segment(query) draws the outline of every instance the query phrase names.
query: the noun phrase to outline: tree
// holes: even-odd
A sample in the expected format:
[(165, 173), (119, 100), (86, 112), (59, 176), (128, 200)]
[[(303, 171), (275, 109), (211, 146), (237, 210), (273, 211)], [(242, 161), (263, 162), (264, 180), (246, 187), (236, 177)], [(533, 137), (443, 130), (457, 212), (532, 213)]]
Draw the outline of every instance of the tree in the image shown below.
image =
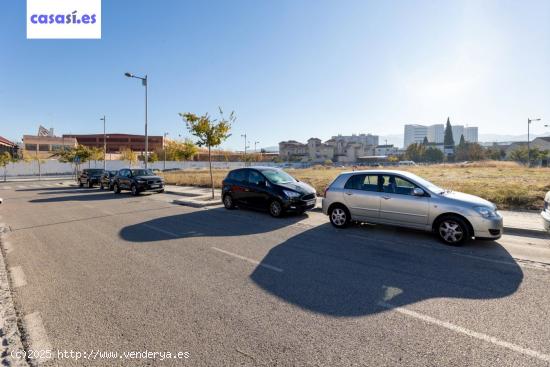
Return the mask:
[(158, 154), (155, 152), (153, 152), (149, 155), (148, 160), (151, 164), (152, 163), (158, 162), (159, 160)]
[(447, 149), (452, 149), (454, 148), (455, 144), (452, 132), (452, 128), (449, 117), (448, 117), (444, 134), (444, 148)]
[(97, 162), (98, 160), (101, 161), (104, 159), (103, 149), (98, 147), (92, 147), (87, 149), (89, 149), (89, 160), (92, 161), (93, 159), (94, 163), (94, 166), (97, 166)]
[(409, 160), (417, 162), (420, 162), (424, 160), (425, 150), (426, 152), (426, 147), (421, 144), (415, 143), (408, 146), (405, 153), (405, 157)]
[(138, 159), (137, 154), (129, 148), (126, 148), (120, 151), (120, 159), (124, 161), (128, 161), (129, 163), (129, 167), (131, 170), (133, 164), (137, 163)]
[(443, 152), (439, 149), (434, 147), (428, 147), (425, 152), (424, 154), (424, 158), (427, 162), (434, 163), (439, 163), (443, 161), (444, 160), (444, 156)]
[(222, 109), (220, 107), (219, 110), (220, 118), (212, 120), (208, 114), (198, 116), (192, 113), (178, 113), (186, 123), (187, 127), (191, 134), (197, 137), (197, 142), (195, 143), (199, 146), (207, 146), (208, 150), (210, 176), (211, 182), (212, 198), (214, 198), (214, 188), (211, 158), (211, 148), (218, 146), (230, 136), (231, 125), (236, 121), (236, 116), (232, 111), (227, 119), (224, 117)]
[(191, 160), (193, 156), (197, 154), (198, 150), (197, 146), (189, 139), (185, 139), (184, 141), (180, 141), (172, 140), (166, 142), (164, 150), (165, 151), (161, 152), (166, 154), (166, 160), (170, 161), (174, 161)]
[(427, 146), (429, 143), (427, 136), (425, 136), (423, 140), (423, 141), (422, 145)]
[(38, 151), (32, 151), (24, 150), (23, 153), (23, 160), (26, 162), (32, 162), (36, 161), (37, 162), (38, 170), (39, 180), (41, 180), (41, 164), (45, 162), (45, 160), (38, 155)]
[(461, 147), (465, 146), (466, 142), (465, 141), (464, 135), (462, 133), (461, 136), (460, 141), (458, 146)]
[(1, 153), (0, 154), (0, 167), (3, 167), (4, 171), (4, 181), (8, 180), (7, 179), (7, 165), (12, 162), (12, 157), (10, 153), (6, 151)]

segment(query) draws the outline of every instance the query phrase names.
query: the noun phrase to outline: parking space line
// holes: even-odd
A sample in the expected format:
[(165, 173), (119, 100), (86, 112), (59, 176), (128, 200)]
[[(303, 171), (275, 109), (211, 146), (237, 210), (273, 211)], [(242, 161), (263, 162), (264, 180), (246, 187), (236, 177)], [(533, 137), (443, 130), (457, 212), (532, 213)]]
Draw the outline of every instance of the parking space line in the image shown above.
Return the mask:
[(145, 223), (141, 224), (145, 227), (152, 229), (157, 231), (168, 235), (174, 237), (179, 237), (181, 236), (177, 234), (170, 231), (165, 230)]
[[(24, 319), (25, 328), (27, 333), (27, 338), (29, 345), (29, 349), (35, 351), (44, 351), (51, 350), (52, 348), (50, 343), (45, 329), (43, 323), (41, 316), (39, 312), (35, 312), (25, 316)], [(37, 359), (32, 359), (39, 365), (49, 360), (47, 353), (37, 353)]]
[(251, 263), (257, 265), (261, 266), (274, 271), (279, 272), (283, 272), (283, 269), (267, 264), (248, 258), (240, 255), (223, 250), (215, 247), (211, 247), (212, 249), (217, 251), (237, 258)]
[(16, 267), (12, 267), (9, 269), (10, 273), (13, 283), (13, 287), (16, 288), (22, 287), (26, 285), (27, 285), (26, 277), (23, 270), (21, 266), (14, 266)]
[(395, 311), (402, 314), (425, 322), (431, 324), (439, 326), (458, 333), (462, 334), (490, 343), (513, 351), (521, 354), (541, 360), (546, 362), (550, 362), (550, 355), (539, 352), (531, 349), (525, 348), (515, 344), (501, 340), (495, 337), (468, 329), (452, 323), (434, 318), (430, 316), (407, 309), (402, 307), (396, 306), (386, 302), (378, 302), (379, 306)]

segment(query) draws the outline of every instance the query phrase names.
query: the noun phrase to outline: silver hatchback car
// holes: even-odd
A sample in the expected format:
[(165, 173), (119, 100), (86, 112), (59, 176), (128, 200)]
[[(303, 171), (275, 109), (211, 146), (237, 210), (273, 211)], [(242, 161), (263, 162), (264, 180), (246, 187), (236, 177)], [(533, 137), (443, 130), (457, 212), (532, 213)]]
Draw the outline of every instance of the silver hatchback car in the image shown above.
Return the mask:
[(496, 239), (501, 237), (503, 230), (503, 221), (494, 204), (477, 196), (442, 189), (418, 176), (408, 172), (389, 170), (367, 170), (341, 173), (326, 189), (323, 201), (323, 213), (329, 216), (331, 223), (338, 228), (346, 227), (351, 221), (357, 221), (393, 225), (435, 232), (444, 243), (451, 245), (460, 245), (473, 237), (477, 238)]

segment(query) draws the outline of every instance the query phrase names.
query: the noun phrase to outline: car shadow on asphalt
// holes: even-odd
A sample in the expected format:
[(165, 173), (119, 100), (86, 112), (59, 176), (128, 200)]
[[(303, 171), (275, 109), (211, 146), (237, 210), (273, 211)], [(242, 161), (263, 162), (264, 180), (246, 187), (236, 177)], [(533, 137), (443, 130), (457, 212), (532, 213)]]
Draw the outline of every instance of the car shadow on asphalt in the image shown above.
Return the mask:
[[(462, 256), (449, 247), (439, 247), (434, 243), (430, 245), (417, 245), (414, 241), (425, 242), (427, 235), (406, 231), (402, 232), (403, 242), (398, 244), (379, 235), (385, 230), (371, 229), (374, 239), (367, 236), (363, 239), (344, 236), (346, 232), (333, 229), (330, 224), (324, 224), (293, 237), (270, 250), (250, 276), (251, 280), (265, 291), (289, 303), (311, 312), (340, 317), (360, 316), (382, 312), (390, 308), (409, 305), (425, 300), (439, 298), (480, 299), (494, 299), (508, 296), (516, 292), (523, 279), (523, 272), (508, 252), (498, 242), (484, 243), (484, 247), (491, 247), (492, 256), (497, 256), (498, 262), (472, 256)], [(263, 264), (282, 269), (282, 273), (276, 273)]]
[[(83, 194), (73, 195), (68, 195), (57, 197), (51, 197), (29, 200), (30, 203), (53, 203), (58, 202), (81, 201), (81, 202), (88, 201), (117, 200), (128, 198), (129, 195), (121, 194), (117, 195), (112, 192), (106, 192), (96, 191), (94, 192), (88, 192)], [(83, 192), (81, 191), (75, 191), (78, 192)], [(73, 191), (69, 193), (74, 193)]]
[[(374, 314), (385, 311), (390, 307), (405, 306), (429, 299), (444, 298), (475, 299), (479, 300), (503, 298), (516, 292), (523, 279), (523, 271), (504, 247), (493, 241), (473, 242), (461, 249), (440, 245), (430, 234), (405, 230), (399, 231), (381, 227), (363, 227), (357, 226), (344, 230), (337, 230), (327, 223), (316, 227), (304, 226), (307, 230), (303, 231), (271, 249), (250, 275), (250, 279), (259, 287), (273, 296), (310, 312), (339, 317), (350, 317)], [(226, 209), (219, 208), (163, 217), (124, 227), (118, 235), (128, 242), (145, 243), (193, 237), (243, 236), (266, 233), (296, 224), (305, 219), (308, 215), (271, 218), (268, 214), (237, 210), (228, 213)], [(488, 250), (489, 257), (469, 256), (480, 249)]]
[[(69, 187), (66, 186), (62, 187), (49, 187), (35, 188), (17, 189), (14, 191), (19, 192), (25, 192), (44, 191), (51, 191), (56, 192), (72, 189)], [(73, 187), (74, 190), (83, 190), (83, 188)]]
[(249, 210), (233, 210), (229, 212), (224, 208), (216, 208), (207, 210), (201, 209), (188, 213), (156, 218), (148, 221), (125, 227), (119, 233), (120, 237), (127, 241), (139, 243), (170, 240), (189, 237), (211, 236), (240, 236), (266, 233), (295, 224), (307, 218), (307, 215), (287, 215), (281, 218), (273, 218), (266, 213)]

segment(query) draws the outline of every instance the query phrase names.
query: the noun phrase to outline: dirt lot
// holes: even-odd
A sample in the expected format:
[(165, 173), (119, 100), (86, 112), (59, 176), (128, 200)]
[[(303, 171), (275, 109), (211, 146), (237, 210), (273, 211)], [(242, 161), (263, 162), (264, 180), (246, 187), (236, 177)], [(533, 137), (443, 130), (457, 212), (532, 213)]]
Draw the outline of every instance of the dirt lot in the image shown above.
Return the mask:
[[(476, 195), (496, 203), (500, 209), (531, 210), (537, 210), (542, 207), (544, 195), (550, 188), (550, 168), (527, 168), (512, 162), (483, 162), (468, 164), (449, 164), (408, 167), (400, 167), (399, 169), (412, 172), (444, 188)], [(352, 167), (337, 168), (317, 166), (306, 169), (292, 169), (286, 170), (300, 180), (308, 183), (316, 188), (318, 194), (322, 194), (324, 189), (339, 172), (352, 170)], [(168, 184), (199, 186), (209, 186), (209, 174), (207, 170), (188, 170), (184, 171), (166, 172), (164, 176)], [(214, 170), (214, 185), (219, 188), (223, 179), (227, 174), (227, 170)]]

